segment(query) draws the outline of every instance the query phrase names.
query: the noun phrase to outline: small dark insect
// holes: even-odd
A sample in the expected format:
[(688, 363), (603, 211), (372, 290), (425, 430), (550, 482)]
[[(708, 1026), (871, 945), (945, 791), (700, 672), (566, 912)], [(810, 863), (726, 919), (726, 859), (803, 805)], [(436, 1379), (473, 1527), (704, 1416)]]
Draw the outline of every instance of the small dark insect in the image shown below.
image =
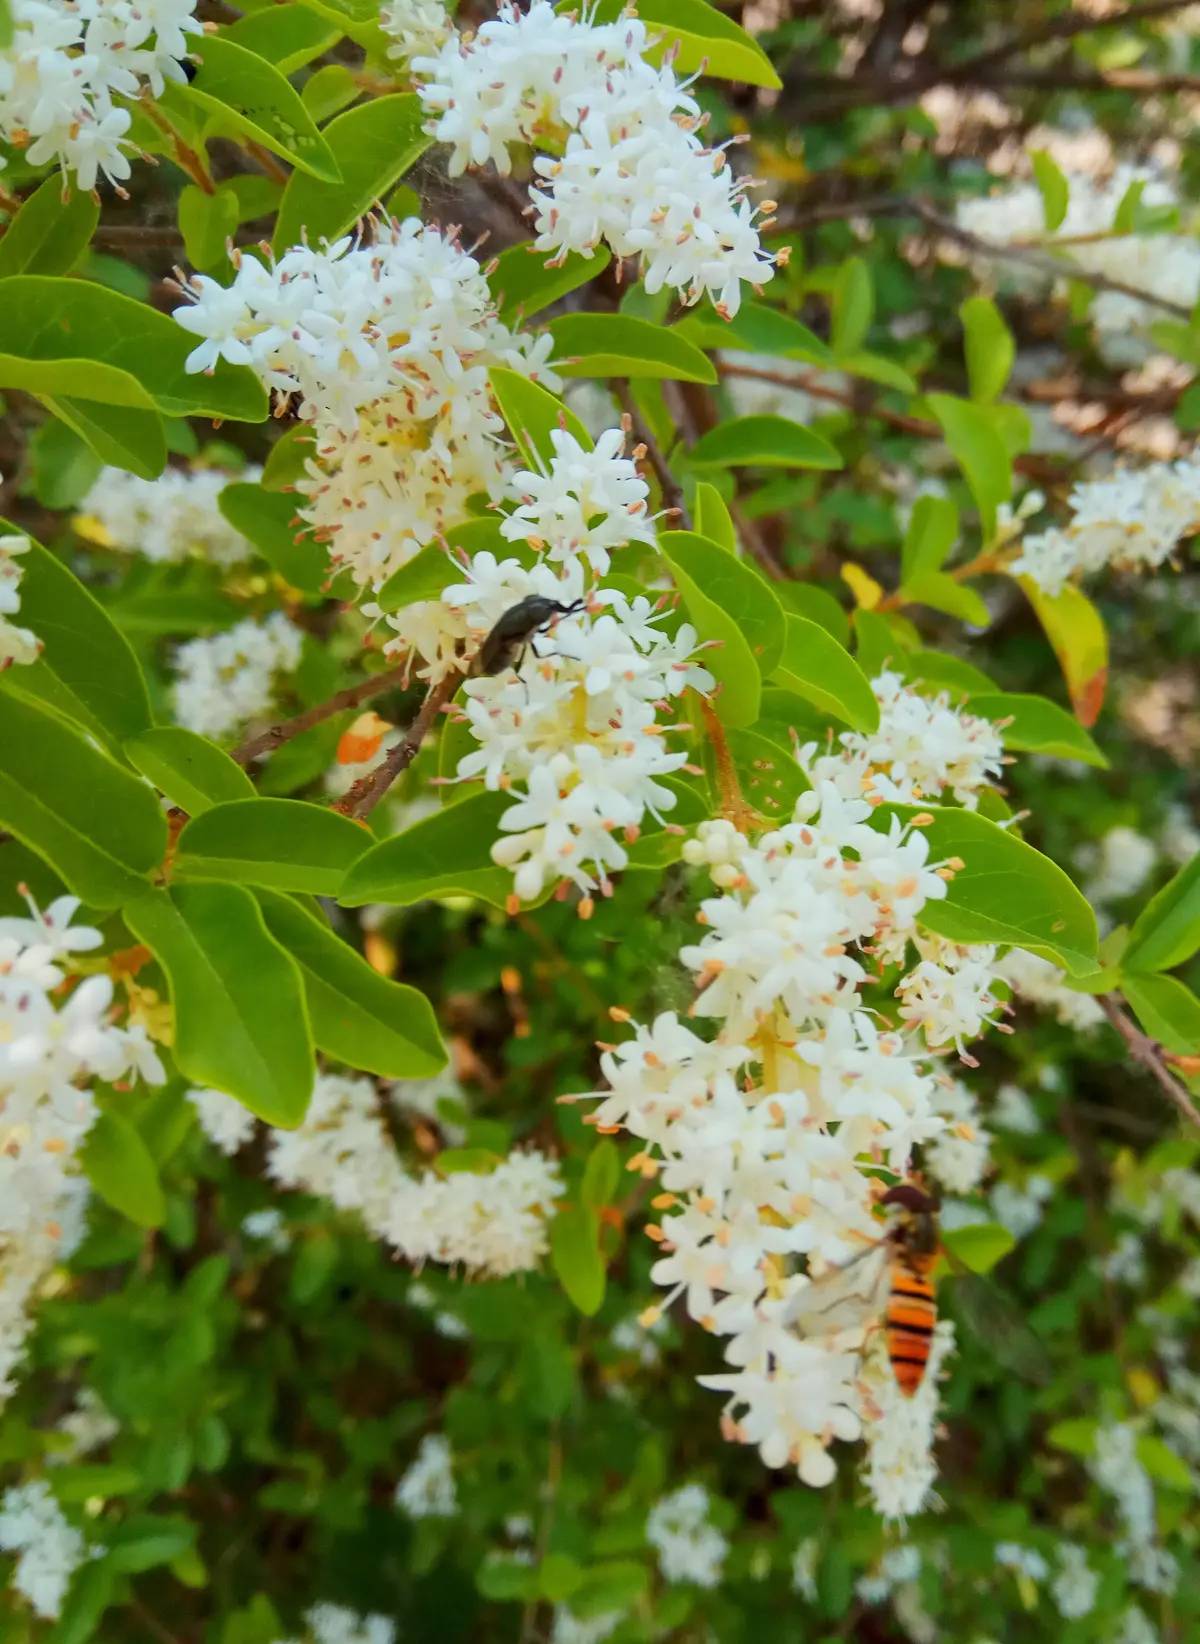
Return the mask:
[(185, 79), (189, 83), (194, 81), (198, 72), (198, 65), (188, 59), (183, 59), (180, 65)]
[(547, 632), (558, 618), (572, 614), (585, 606), (586, 601), (582, 599), (565, 604), (543, 596), (529, 596), (503, 613), (480, 646), (472, 662), (470, 671), (474, 675), (494, 676), (512, 667), (518, 674), (527, 648), (533, 649), (535, 656), (540, 655), (534, 643), (535, 637)]

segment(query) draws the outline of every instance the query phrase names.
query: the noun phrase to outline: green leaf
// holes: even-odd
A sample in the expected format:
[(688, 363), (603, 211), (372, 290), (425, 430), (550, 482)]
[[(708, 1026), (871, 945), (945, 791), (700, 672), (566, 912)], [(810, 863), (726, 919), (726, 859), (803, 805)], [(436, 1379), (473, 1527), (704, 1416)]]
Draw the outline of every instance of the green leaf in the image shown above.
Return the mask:
[(587, 452), (593, 450), (593, 441), (582, 423), (559, 399), (544, 388), (518, 373), (495, 366), (488, 375), (497, 404), (527, 464), (535, 471), (545, 471), (553, 455), (553, 446), (549, 437), (552, 430), (564, 427)]
[(844, 261), (839, 269), (832, 291), (831, 344), (834, 354), (839, 358), (856, 353), (860, 349), (871, 324), (874, 307), (874, 294), (871, 273), (863, 259), (852, 255)]
[(698, 534), (717, 543), (723, 548), (733, 552), (737, 551), (738, 545), (736, 529), (728, 508), (716, 487), (709, 482), (703, 481), (696, 483), (694, 509), (696, 530)]
[(780, 90), (781, 82), (767, 55), (751, 35), (705, 0), (639, 0), (638, 17), (649, 26), (651, 37), (664, 43), (646, 55), (655, 62), (674, 46), (678, 49), (671, 61), (678, 75), (686, 75), (702, 68), (712, 77)]
[(100, 1197), (113, 1208), (140, 1226), (150, 1228), (161, 1226), (165, 1217), (165, 1201), (156, 1165), (138, 1130), (122, 1114), (107, 1110), (98, 1116), (82, 1144), (80, 1159), (83, 1172)]
[(37, 393), (162, 412), (169, 416), (198, 416), (254, 422), (265, 420), (268, 408), (266, 392), (248, 367), (218, 363), (212, 375), (185, 371), (193, 340), (174, 320), (154, 308), (92, 282), (22, 274), (0, 281), (0, 387), (14, 387)]
[(973, 1273), (986, 1274), (1016, 1246), (1015, 1236), (1005, 1227), (995, 1223), (977, 1223), (951, 1229), (942, 1228), (940, 1236), (942, 1243), (949, 1253)]
[(895, 659), (895, 667), (911, 683), (930, 686), (937, 690), (948, 690), (952, 695), (968, 699), (978, 694), (997, 696), (1003, 695), (990, 677), (972, 664), (950, 654), (920, 649), (900, 652)]
[(1173, 1054), (1194, 1056), (1200, 1053), (1200, 999), (1176, 977), (1122, 970), (1121, 991), (1132, 1007), (1143, 1030)]
[(381, 201), (433, 141), (421, 128), (424, 117), (419, 97), (413, 92), (373, 98), (336, 116), (324, 129), (324, 139), (341, 175), (340, 180), (323, 180), (298, 172), (293, 173), (284, 190), (273, 239), (276, 256), (300, 241), (303, 229), (311, 244), (335, 240)]
[(960, 305), (959, 314), (963, 326), (965, 355), (971, 398), (979, 402), (989, 402), (996, 399), (1003, 390), (1010, 376), (1015, 356), (1015, 340), (996, 304), (989, 297), (973, 296)]
[(847, 614), (832, 594), (814, 584), (801, 582), (783, 582), (775, 585), (777, 595), (787, 611), (814, 622), (825, 629), (844, 647), (849, 644), (850, 626)]
[(260, 483), (265, 490), (282, 492), (291, 489), (306, 473), (306, 462), (314, 455), (315, 445), (311, 429), (304, 425), (297, 425), (287, 430), (271, 447), (268, 453)]
[(264, 888), (334, 896), (338, 892), (347, 871), (370, 846), (372, 836), (361, 825), (332, 810), (300, 800), (256, 797), (216, 804), (188, 823), (179, 836), (175, 860), (177, 872), (191, 879), (223, 879)]
[(0, 50), (6, 49), (12, 44), (14, 36), (14, 23), (11, 4), (11, 0), (0, 0)]
[[(810, 785), (796, 758), (790, 740), (783, 744), (766, 733), (771, 721), (760, 720), (758, 728), (728, 731), (727, 739), (744, 798), (749, 804), (769, 821), (776, 823), (791, 822), (796, 800)], [(783, 692), (786, 701), (797, 702), (797, 698)]]
[(509, 326), (528, 318), (600, 275), (611, 263), (611, 253), (602, 245), (589, 255), (571, 251), (561, 264), (548, 262), (546, 252), (536, 250), (532, 241), (523, 241), (501, 252), (488, 278), (490, 288), (497, 302), (499, 317)]
[(175, 1015), (174, 1061), (185, 1078), (230, 1094), (271, 1125), (289, 1128), (301, 1123), (311, 1097), (315, 1068), (302, 976), (298, 965), (270, 935), (254, 898), (239, 885), (187, 884), (152, 892), (123, 910), (133, 935), (151, 948), (167, 976)]
[(949, 498), (926, 495), (918, 498), (913, 508), (902, 550), (902, 588), (906, 587), (910, 581), (940, 570), (957, 541), (959, 533), (959, 514), (956, 504)]
[(446, 1054), (429, 1000), (420, 991), (380, 975), (351, 945), (337, 936), (325, 920), (290, 898), (263, 890), (258, 895), (268, 930), (299, 965), (302, 971), (315, 1043), (328, 1054), (352, 1066), (386, 1078), (423, 1078), (439, 1071), (446, 1064)]
[(983, 628), (990, 624), (991, 616), (985, 603), (976, 591), (945, 573), (933, 571), (916, 575), (905, 585), (904, 594), (908, 600), (949, 614), (973, 626)]
[(1069, 204), (1069, 181), (1047, 150), (1033, 150), (1030, 156), (1035, 179), (1042, 197), (1045, 226), (1048, 233), (1055, 233), (1065, 220)]
[(84, 441), (63, 423), (51, 417), (33, 434), (28, 447), (28, 461), (34, 496), (44, 507), (56, 510), (68, 510), (77, 508), (94, 484), (101, 471), (102, 465)]
[(1055, 596), (1046, 595), (1029, 577), (1020, 577), (1019, 583), (1030, 602), (1053, 648), (1063, 672), (1077, 717), (1086, 728), (1095, 723), (1104, 701), (1108, 672), (1108, 641), (1103, 619), (1095, 606), (1078, 588), (1068, 584)]
[(157, 478), (164, 469), (167, 455), (166, 432), (163, 420), (155, 410), (101, 404), (58, 394), (38, 393), (37, 398), (49, 412), (86, 443), (91, 451), (102, 463), (128, 470), (145, 479)]
[(739, 627), (763, 676), (770, 675), (782, 653), (785, 635), (784, 612), (769, 583), (723, 547), (694, 531), (665, 531), (659, 535), (659, 547), (672, 567), (681, 569), (704, 593), (706, 599), (717, 604)]
[(502, 793), (478, 792), (419, 822), (368, 850), (347, 873), (338, 898), (345, 907), (377, 902), (403, 906), (438, 896), (467, 895), (503, 909), (512, 890), (512, 874), (491, 862), (491, 847), (498, 836), (500, 819), (512, 801)]
[(1134, 970), (1156, 972), (1172, 969), (1188, 960), (1200, 947), (1200, 853), (1155, 894), (1134, 922), (1123, 961)]
[(238, 482), (225, 487), (219, 495), (218, 506), (224, 518), (250, 541), (262, 556), (293, 587), (313, 596), (321, 595), (329, 583), (332, 572), (327, 548), (304, 533), (303, 523), (297, 520), (295, 502), (285, 494), (259, 485)]
[(196, 1538), (196, 1525), (181, 1516), (142, 1514), (127, 1519), (113, 1527), (109, 1534), (105, 1563), (113, 1570), (128, 1574), (140, 1573), (170, 1562), (191, 1548)]
[(56, 168), (28, 197), (0, 239), (0, 279), (19, 274), (65, 275), (73, 270), (89, 244), (99, 218), (99, 204), (92, 194), (76, 188), (65, 194), (63, 178)]
[(98, 1464), (61, 1464), (54, 1467), (54, 1496), (63, 1504), (83, 1504), (93, 1497), (108, 1498), (136, 1493), (143, 1485), (143, 1476), (140, 1470), (133, 1467), (102, 1463)]
[(821, 710), (857, 730), (870, 732), (878, 728), (879, 708), (867, 676), (845, 648), (823, 626), (789, 613), (786, 619), (786, 639), (781, 659), (772, 676), (773, 682), (797, 694)]
[(261, 144), (311, 175), (335, 183), (341, 179), (337, 161), (293, 87), (281, 72), (263, 58), (223, 35), (205, 35), (196, 52), (201, 61), (194, 78), (186, 85), (169, 84), (160, 102), (169, 115), (178, 109), (190, 114), (192, 105), (218, 113), (224, 126)]
[(602, 1305), (606, 1286), (605, 1266), (599, 1247), (599, 1220), (594, 1210), (582, 1204), (570, 1204), (561, 1209), (550, 1224), (550, 1243), (552, 1263), (556, 1274), (569, 1300), (584, 1316), (593, 1316)]
[(1114, 235), (1127, 235), (1135, 232), (1139, 205), (1146, 186), (1146, 178), (1134, 178), (1127, 186), (1117, 206), (1110, 229)]
[(990, 692), (972, 695), (969, 712), (1000, 724), (1006, 748), (1075, 760), (1102, 769), (1108, 768), (1108, 761), (1091, 737), (1074, 716), (1058, 705), (1042, 697), (1015, 693)]
[(114, 1600), (119, 1573), (111, 1567), (107, 1559), (87, 1559), (75, 1572), (58, 1619), (48, 1636), (50, 1644), (84, 1644), (93, 1637), (105, 1611)]
[(1136, 1458), (1154, 1482), (1174, 1490), (1191, 1493), (1196, 1487), (1190, 1467), (1162, 1439), (1153, 1434), (1148, 1433), (1138, 1436), (1136, 1443)]
[(674, 379), (714, 385), (718, 381), (715, 368), (700, 349), (672, 329), (620, 314), (574, 313), (554, 318), (547, 327), (553, 339), (553, 357), (556, 371), (563, 377), (613, 377)]
[(896, 362), (884, 356), (869, 352), (858, 352), (845, 355), (837, 360), (838, 368), (849, 375), (857, 376), (910, 394), (918, 392), (918, 386), (913, 376)]
[[(761, 698), (761, 670), (748, 641), (736, 619), (696, 581), (687, 561), (707, 563), (694, 553), (689, 554), (685, 544), (681, 560), (672, 558), (660, 537), (660, 544), (688, 616), (702, 642), (715, 642), (701, 654), (703, 664), (722, 688), (713, 698), (714, 709), (728, 726), (752, 725), (759, 713)], [(712, 555), (739, 569), (752, 580), (758, 580), (730, 554), (715, 544), (706, 544)], [(694, 533), (663, 533), (703, 543)]]
[(384, 583), (375, 596), (375, 602), (383, 612), (389, 613), (419, 602), (439, 598), (444, 588), (462, 578), (462, 568), (437, 544), (429, 544), (393, 573)]
[(222, 802), (255, 798), (255, 790), (244, 770), (224, 751), (205, 737), (180, 727), (155, 727), (127, 740), (123, 750), (131, 763), (177, 806), (193, 817)]
[(480, 1175), (491, 1174), (502, 1161), (502, 1155), (484, 1147), (446, 1148), (439, 1152), (434, 1162), (437, 1170), (442, 1176), (458, 1174)]
[(992, 410), (947, 394), (928, 395), (929, 407), (942, 429), (945, 440), (964, 474), (979, 511), (985, 542), (994, 538), (999, 505), (1010, 501), (1012, 493), (1012, 465), (1004, 440), (1000, 433)]
[[(117, 742), (150, 726), (152, 717), (146, 682), (131, 646), (87, 588), (52, 554), (30, 537), (28, 550), (21, 555), (20, 616), (44, 644), (36, 663), (7, 671), (2, 677), (11, 689), (41, 697), (106, 740)], [(0, 520), (0, 533), (18, 533), (18, 527)]]
[(301, 4), (277, 4), (242, 17), (222, 31), (222, 38), (257, 54), (276, 66), (284, 75), (288, 75), (336, 45), (341, 37), (338, 29)]
[[(926, 903), (917, 922), (957, 943), (1003, 943), (1021, 946), (1065, 966), (1074, 975), (1084, 976), (1096, 969), (1097, 937), (1095, 915), (1084, 897), (1058, 865), (1010, 832), (974, 812), (958, 808), (929, 806), (919, 813), (915, 807), (895, 808), (901, 816), (931, 815), (933, 822), (919, 830), (929, 839), (929, 860), (942, 863), (959, 857), (965, 864), (948, 884), (946, 900)], [(884, 821), (891, 808), (883, 808), (875, 815)]]
[(341, 63), (329, 63), (318, 69), (307, 78), (301, 90), (302, 101), (316, 122), (320, 125), (358, 100), (361, 95), (361, 89), (350, 69)]
[(612, 1201), (620, 1181), (621, 1171), (621, 1160), (619, 1150), (610, 1138), (605, 1137), (600, 1140), (588, 1156), (580, 1189), (582, 1202), (587, 1208), (599, 1210)]
[(145, 891), (147, 875), (160, 864), (166, 845), (166, 824), (153, 789), (114, 760), (55, 713), (9, 693), (0, 693), (0, 822), (53, 867), (71, 891), (92, 907), (109, 908)]
[(177, 209), (179, 226), (188, 260), (197, 269), (205, 270), (223, 263), (226, 255), (226, 243), (236, 232), (240, 219), (239, 201), (236, 192), (226, 184), (210, 192), (190, 184), (181, 191)]
[(843, 466), (841, 455), (829, 441), (805, 426), (780, 416), (760, 415), (733, 419), (720, 424), (702, 437), (688, 454), (691, 466), (770, 466), (835, 469)]
[(1058, 1422), (1051, 1426), (1046, 1435), (1049, 1442), (1057, 1447), (1080, 1457), (1091, 1457), (1094, 1453), (1099, 1424), (1095, 1418), (1077, 1417)]

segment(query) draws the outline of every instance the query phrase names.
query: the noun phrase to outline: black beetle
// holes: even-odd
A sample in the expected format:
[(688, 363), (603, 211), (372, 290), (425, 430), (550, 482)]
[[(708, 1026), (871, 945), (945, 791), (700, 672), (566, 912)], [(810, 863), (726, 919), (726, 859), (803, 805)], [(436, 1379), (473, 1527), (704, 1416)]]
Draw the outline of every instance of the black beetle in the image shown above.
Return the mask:
[(533, 648), (535, 656), (539, 654), (533, 644), (535, 637), (548, 631), (555, 620), (584, 608), (586, 601), (581, 599), (565, 604), (544, 596), (531, 595), (506, 610), (497, 621), (480, 646), (472, 662), (471, 671), (472, 675), (497, 675), (511, 666), (518, 674), (527, 648)]

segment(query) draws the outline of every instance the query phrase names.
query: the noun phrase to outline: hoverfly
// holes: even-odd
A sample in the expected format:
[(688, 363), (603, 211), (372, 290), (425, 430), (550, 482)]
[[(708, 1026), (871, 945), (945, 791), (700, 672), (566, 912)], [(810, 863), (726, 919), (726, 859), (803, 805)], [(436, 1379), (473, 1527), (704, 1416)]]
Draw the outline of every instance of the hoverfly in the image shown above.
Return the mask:
[(882, 1237), (848, 1262), (815, 1280), (795, 1301), (785, 1320), (806, 1335), (863, 1323), (883, 1327), (890, 1369), (903, 1396), (913, 1398), (923, 1382), (939, 1312), (934, 1270), (941, 1259), (951, 1267), (955, 1308), (975, 1334), (987, 1343), (999, 1362), (1029, 1381), (1044, 1382), (1050, 1369), (1042, 1344), (1003, 1295), (979, 1275), (964, 1267), (942, 1244), (938, 1231), (937, 1203), (919, 1182), (908, 1180), (889, 1187), (877, 1202), (892, 1216)]
[(584, 608), (587, 600), (579, 599), (566, 604), (544, 596), (531, 595), (511, 607), (502, 614), (481, 644), (472, 661), (470, 672), (474, 675), (496, 675), (512, 667), (518, 674), (527, 648), (533, 649), (535, 656), (539, 655), (534, 644), (535, 638), (547, 632), (557, 620)]

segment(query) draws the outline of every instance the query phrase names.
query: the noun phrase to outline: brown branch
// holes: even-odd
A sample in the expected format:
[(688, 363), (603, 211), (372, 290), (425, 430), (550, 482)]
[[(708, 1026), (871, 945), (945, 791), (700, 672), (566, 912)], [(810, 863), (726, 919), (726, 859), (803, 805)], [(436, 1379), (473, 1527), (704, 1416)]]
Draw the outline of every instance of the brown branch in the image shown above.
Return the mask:
[(393, 748), (375, 769), (359, 780), (334, 807), (336, 811), (356, 819), (364, 818), (382, 799), (393, 782), (412, 762), (440, 712), (449, 704), (465, 677), (463, 672), (455, 671), (430, 688), (418, 713), (403, 740)]
[(173, 158), (180, 167), (204, 193), (211, 195), (216, 193), (215, 185), (208, 173), (205, 162), (201, 155), (190, 146), (148, 95), (139, 99), (139, 105), (157, 128), (171, 140)]
[(274, 725), (244, 741), (231, 756), (243, 766), (273, 751), (288, 741), (345, 709), (355, 707), (402, 683), (409, 665), (406, 661), (336, 693), (326, 701), (309, 708), (293, 718)]
[(1098, 1001), (1107, 1019), (1123, 1040), (1133, 1061), (1150, 1073), (1164, 1095), (1188, 1121), (1200, 1129), (1200, 1114), (1185, 1088), (1174, 1078), (1167, 1065), (1160, 1045), (1142, 1031), (1126, 1013), (1119, 998), (1112, 994), (1100, 994)]

